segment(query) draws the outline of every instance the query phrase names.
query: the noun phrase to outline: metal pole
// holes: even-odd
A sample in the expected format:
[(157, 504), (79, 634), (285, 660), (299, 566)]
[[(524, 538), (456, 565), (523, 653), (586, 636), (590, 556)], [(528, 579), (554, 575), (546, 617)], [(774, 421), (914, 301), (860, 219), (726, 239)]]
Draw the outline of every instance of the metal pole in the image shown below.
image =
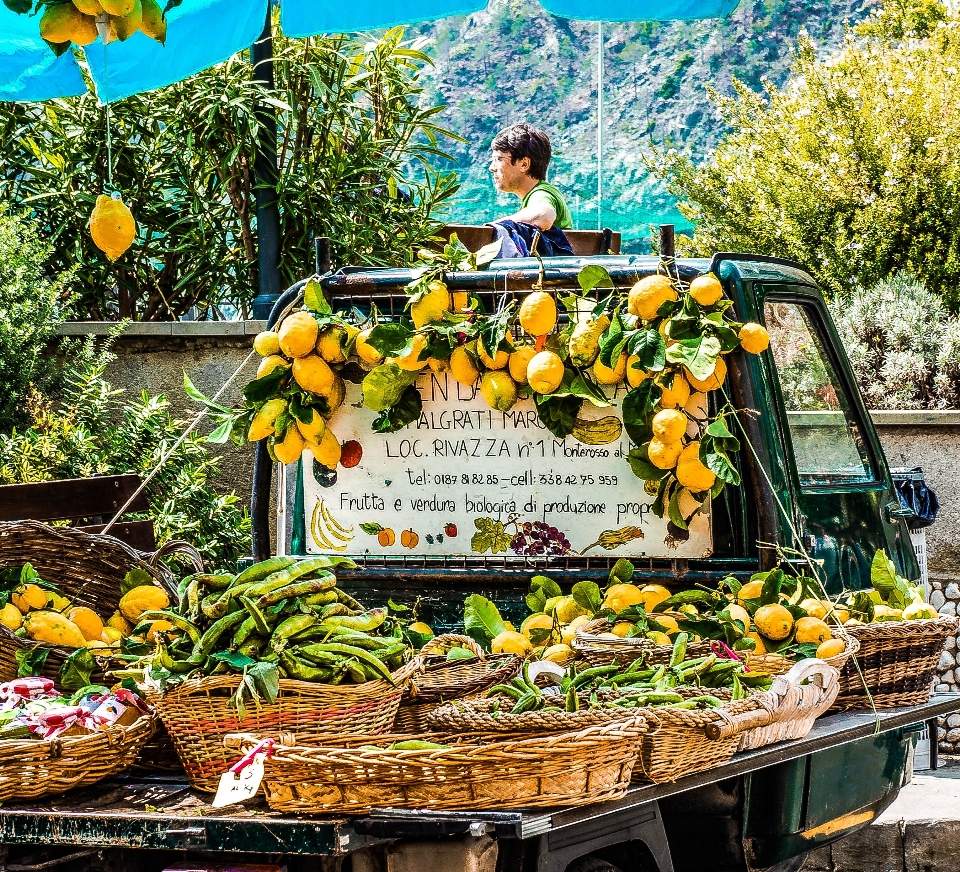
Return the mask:
[[(279, 267), (280, 255), (280, 217), (278, 203), (277, 126), (276, 109), (260, 100), (255, 109), (259, 130), (254, 163), (254, 190), (257, 208), (257, 235), (259, 291), (253, 305), (253, 318), (258, 319), (266, 318), (283, 289)], [(253, 81), (260, 84), (267, 90), (272, 90), (275, 84), (272, 42), (271, 3), (268, 7), (263, 33), (250, 49), (253, 66)]]
[(597, 230), (603, 229), (602, 216), (603, 185), (602, 180), (603, 144), (603, 83), (604, 79), (603, 60), (603, 32), (602, 21), (598, 21), (598, 41), (597, 56), (598, 76), (597, 99)]

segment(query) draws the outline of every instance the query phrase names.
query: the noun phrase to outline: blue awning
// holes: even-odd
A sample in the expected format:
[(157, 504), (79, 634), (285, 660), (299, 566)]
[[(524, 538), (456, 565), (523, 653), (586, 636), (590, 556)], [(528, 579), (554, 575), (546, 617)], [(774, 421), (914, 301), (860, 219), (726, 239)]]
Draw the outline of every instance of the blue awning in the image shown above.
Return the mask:
[[(105, 47), (98, 40), (83, 51), (100, 100), (105, 103), (172, 84), (226, 59), (249, 46), (262, 32), (269, 0), (186, 0), (168, 14), (167, 44), (163, 47), (139, 32), (123, 43), (114, 42)], [(86, 90), (80, 67), (71, 51), (57, 58), (39, 36), (37, 16), (17, 15), (0, 2), (0, 100), (33, 101), (78, 95)], [(329, 33), (349, 33), (470, 13), (485, 8), (484, 0), (353, 0), (349, 3), (330, 0), (280, 0), (280, 14), (283, 33), (294, 38)], [(701, 19), (727, 15), (736, 7), (738, 0), (606, 0), (601, 10), (595, 0), (543, 0), (544, 9), (555, 16), (580, 20), (627, 21), (657, 21)]]

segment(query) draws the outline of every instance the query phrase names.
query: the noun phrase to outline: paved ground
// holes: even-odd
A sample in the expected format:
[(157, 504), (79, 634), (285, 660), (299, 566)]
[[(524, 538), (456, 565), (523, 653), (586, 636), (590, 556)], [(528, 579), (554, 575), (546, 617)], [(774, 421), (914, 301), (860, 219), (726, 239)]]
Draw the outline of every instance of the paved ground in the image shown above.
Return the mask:
[(917, 772), (908, 786), (902, 790), (896, 800), (874, 824), (839, 842), (810, 856), (803, 867), (803, 872), (960, 872), (960, 757), (941, 758), (941, 767), (935, 772)]

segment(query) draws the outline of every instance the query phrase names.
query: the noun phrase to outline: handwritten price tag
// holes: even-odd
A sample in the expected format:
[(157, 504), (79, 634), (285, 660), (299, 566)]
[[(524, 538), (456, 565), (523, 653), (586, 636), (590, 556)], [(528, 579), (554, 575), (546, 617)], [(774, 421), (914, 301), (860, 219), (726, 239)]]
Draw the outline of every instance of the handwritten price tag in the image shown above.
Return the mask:
[(212, 806), (217, 808), (247, 800), (255, 796), (261, 784), (264, 774), (264, 761), (267, 755), (264, 751), (256, 755), (251, 762), (238, 772), (231, 770), (222, 774)]

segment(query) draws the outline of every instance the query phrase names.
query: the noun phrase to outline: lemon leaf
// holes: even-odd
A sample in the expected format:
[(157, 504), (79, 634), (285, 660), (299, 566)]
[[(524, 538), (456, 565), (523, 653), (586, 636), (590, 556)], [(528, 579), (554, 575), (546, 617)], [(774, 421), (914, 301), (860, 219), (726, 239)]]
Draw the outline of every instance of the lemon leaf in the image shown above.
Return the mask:
[(666, 360), (671, 363), (684, 365), (694, 377), (700, 380), (708, 379), (714, 372), (721, 349), (720, 341), (716, 337), (710, 336), (702, 336), (690, 339), (684, 339), (666, 349)]
[(411, 384), (406, 387), (397, 402), (388, 409), (382, 410), (372, 423), (372, 429), (378, 433), (391, 433), (401, 429), (418, 418), (422, 411), (422, 399), (418, 390)]
[[(499, 611), (494, 603), (479, 594), (472, 594), (464, 600), (464, 627), (466, 634), (485, 647), (489, 649), (490, 643), (494, 638), (507, 630)], [(480, 521), (489, 519), (477, 519)]]
[(416, 380), (418, 373), (406, 371), (394, 363), (384, 363), (371, 370), (363, 379), (362, 386), (363, 404), (368, 408), (374, 411), (381, 412), (394, 406), (400, 399), (406, 388)]
[(320, 283), (311, 278), (306, 284), (304, 288), (304, 304), (306, 308), (313, 312), (320, 314), (331, 314), (332, 310), (329, 303), (323, 293)]
[(614, 288), (615, 286), (611, 277), (607, 270), (601, 266), (592, 264), (584, 267), (578, 275), (577, 279), (585, 294), (598, 287), (603, 287)]
[(645, 330), (638, 330), (631, 336), (628, 346), (629, 353), (638, 357), (639, 361), (635, 362), (633, 366), (647, 372), (657, 372), (663, 370), (666, 362), (666, 346), (665, 341), (658, 330), (652, 328)]

